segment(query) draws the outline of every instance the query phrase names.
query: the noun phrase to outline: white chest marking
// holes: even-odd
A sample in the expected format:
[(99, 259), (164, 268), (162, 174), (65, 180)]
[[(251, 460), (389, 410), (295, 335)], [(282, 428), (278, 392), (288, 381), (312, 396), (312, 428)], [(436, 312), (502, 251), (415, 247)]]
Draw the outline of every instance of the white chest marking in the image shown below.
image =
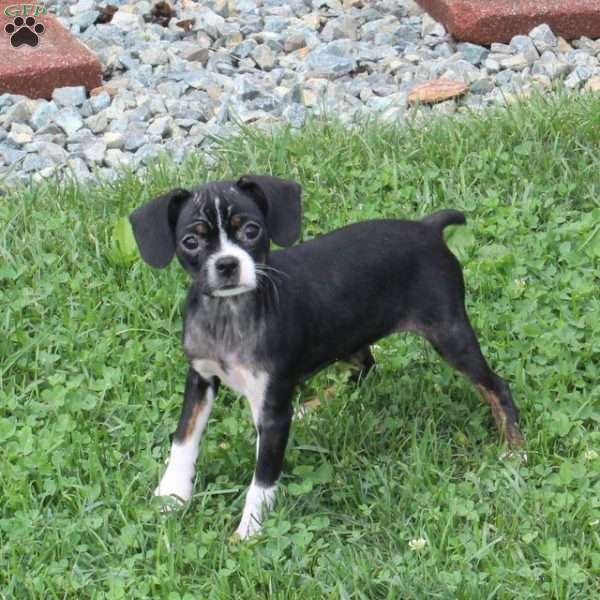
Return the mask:
[(269, 380), (268, 372), (262, 371), (256, 371), (246, 366), (238, 365), (224, 368), (216, 361), (208, 359), (198, 359), (192, 361), (192, 366), (197, 373), (206, 379), (216, 376), (226, 385), (230, 388), (246, 397), (249, 401), (255, 426), (258, 424), (263, 403)]

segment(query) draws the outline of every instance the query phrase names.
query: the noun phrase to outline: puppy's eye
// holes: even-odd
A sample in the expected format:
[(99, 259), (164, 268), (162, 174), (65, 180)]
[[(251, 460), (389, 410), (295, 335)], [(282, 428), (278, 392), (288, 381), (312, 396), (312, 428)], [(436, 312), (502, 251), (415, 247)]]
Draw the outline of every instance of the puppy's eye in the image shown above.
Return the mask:
[(181, 245), (185, 251), (189, 253), (193, 253), (197, 251), (200, 246), (200, 242), (197, 236), (193, 235), (186, 235), (181, 241)]
[(209, 227), (207, 223), (203, 221), (197, 223), (194, 228), (198, 235), (202, 237), (207, 235), (209, 232)]
[(242, 231), (245, 238), (249, 241), (255, 241), (259, 237), (261, 230), (257, 224), (253, 223), (247, 223), (244, 227)]

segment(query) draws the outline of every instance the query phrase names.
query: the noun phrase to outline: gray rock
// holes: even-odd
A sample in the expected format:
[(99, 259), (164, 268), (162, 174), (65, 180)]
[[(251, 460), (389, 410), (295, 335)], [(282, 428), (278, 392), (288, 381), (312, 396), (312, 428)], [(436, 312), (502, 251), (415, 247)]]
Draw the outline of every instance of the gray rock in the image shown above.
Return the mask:
[(442, 76), (449, 79), (459, 80), (466, 83), (470, 83), (478, 80), (484, 76), (480, 70), (465, 60), (460, 59), (453, 63), (449, 64), (448, 69)]
[(39, 154), (27, 154), (20, 167), (20, 170), (22, 173), (29, 174), (33, 172), (39, 172), (46, 168), (55, 166), (52, 160)]
[(143, 104), (147, 107), (153, 117), (158, 114), (162, 114), (166, 112), (166, 107), (164, 101), (160, 95), (156, 94), (152, 94)]
[(263, 70), (270, 70), (274, 67), (276, 63), (276, 59), (274, 54), (272, 50), (265, 44), (261, 44), (252, 51), (251, 55), (254, 60), (259, 68)]
[(422, 36), (431, 35), (439, 37), (446, 35), (446, 31), (443, 25), (439, 23), (432, 18), (426, 13), (424, 13), (422, 21)]
[(166, 104), (168, 113), (174, 118), (192, 118), (201, 121), (206, 120), (206, 116), (202, 111), (202, 104), (193, 102), (178, 101), (173, 99), (167, 99)]
[(108, 131), (102, 136), (102, 140), (108, 149), (122, 149), (124, 146), (124, 137), (122, 133), (117, 131)]
[(213, 71), (228, 76), (232, 76), (235, 70), (232, 63), (232, 58), (229, 54), (222, 52), (218, 52), (211, 55), (207, 64), (206, 67), (208, 71)]
[(521, 54), (516, 54), (518, 55), (508, 57), (500, 61), (500, 65), (502, 69), (506, 69), (514, 71), (519, 71), (525, 69), (529, 65), (529, 61), (525, 55)]
[(237, 91), (240, 98), (245, 101), (253, 100), (258, 97), (261, 93), (261, 88), (254, 82), (247, 78), (240, 78), (236, 80), (237, 85), (236, 86)]
[(111, 100), (110, 96), (107, 91), (103, 91), (96, 95), (90, 97), (89, 102), (94, 113), (97, 113), (101, 111), (110, 106)]
[(145, 144), (137, 150), (134, 156), (134, 160), (135, 164), (140, 165), (147, 165), (151, 163), (161, 152), (165, 152), (161, 145), (157, 144)]
[(204, 89), (213, 84), (213, 80), (208, 73), (202, 70), (197, 71), (188, 71), (180, 75), (182, 80), (182, 81), (175, 84), (172, 82), (168, 82), (159, 84), (158, 89), (164, 99), (179, 98), (186, 90), (190, 86), (196, 89)]
[(485, 47), (467, 42), (458, 44), (457, 49), (460, 53), (461, 52), (465, 60), (474, 65), (478, 65), (482, 63), (487, 58), (489, 54), (489, 50)]
[(40, 101), (30, 118), (29, 121), (34, 130), (38, 130), (50, 122), (52, 118), (58, 111), (57, 105), (53, 102)]
[(511, 46), (503, 43), (492, 43), (490, 47), (490, 49), (491, 53), (506, 54), (510, 54), (514, 51), (513, 50)]
[(165, 136), (167, 136), (171, 133), (178, 130), (177, 128), (189, 129), (193, 126), (197, 124), (197, 122), (195, 119), (185, 118), (177, 118), (174, 122), (177, 127), (173, 126), (170, 130), (165, 131)]
[(131, 167), (133, 160), (132, 155), (124, 152), (118, 149), (108, 149), (105, 155), (104, 164), (109, 167), (115, 169), (119, 169), (125, 167)]
[(143, 105), (136, 108), (137, 109), (125, 111), (124, 116), (128, 119), (132, 121), (148, 121), (151, 116), (151, 112), (147, 106)]
[(348, 38), (353, 40), (357, 40), (357, 22), (355, 18), (346, 15), (332, 20), (329, 20), (321, 32), (321, 39), (326, 42), (330, 42), (342, 38)]
[(495, 79), (498, 86), (504, 87), (511, 83), (515, 74), (512, 70), (507, 69), (503, 70), (496, 74)]
[(386, 33), (394, 33), (400, 25), (400, 23), (396, 17), (392, 16), (387, 16), (382, 18), (370, 21), (362, 25), (360, 32), (360, 39), (364, 41), (374, 41), (376, 35)]
[(232, 51), (234, 55), (240, 58), (245, 58), (250, 56), (254, 50), (258, 45), (257, 41), (253, 39), (248, 39), (235, 46)]
[(190, 50), (183, 54), (183, 58), (188, 61), (193, 62), (198, 62), (202, 64), (202, 65), (206, 65), (209, 59), (210, 53), (208, 48), (195, 48)]
[(63, 130), (57, 125), (52, 121), (40, 128), (36, 133), (36, 139), (46, 139), (46, 136), (49, 136), (48, 139), (53, 138), (55, 139), (52, 141), (64, 141), (65, 137)]
[(139, 56), (140, 60), (144, 63), (154, 66), (166, 64), (168, 61), (168, 56), (165, 48), (159, 45), (150, 45), (140, 51)]
[(350, 46), (346, 44), (346, 40), (338, 40), (321, 46), (310, 52), (306, 60), (306, 67), (311, 73), (311, 77), (324, 77), (332, 79), (340, 77), (349, 73), (355, 69), (357, 65), (356, 61), (352, 54)]
[(180, 18), (184, 19), (188, 17), (195, 18), (194, 31), (202, 31), (209, 35), (213, 40), (217, 39), (223, 30), (225, 23), (225, 19), (208, 8), (206, 6), (192, 11), (182, 13)]
[(572, 69), (566, 61), (558, 59), (554, 52), (548, 50), (543, 53), (538, 65), (543, 69), (546, 75), (552, 79), (564, 76)]
[(83, 159), (79, 157), (74, 157), (67, 160), (67, 165), (70, 173), (75, 179), (80, 180), (84, 180), (90, 177), (90, 171), (87, 165)]
[(78, 27), (80, 31), (84, 31), (92, 25), (94, 24), (100, 13), (96, 10), (89, 10), (76, 14), (71, 21), (71, 22)]
[(127, 117), (123, 116), (111, 120), (109, 124), (109, 131), (119, 132), (124, 133), (129, 127), (129, 121)]
[(95, 0), (78, 0), (78, 2), (74, 4), (69, 7), (69, 12), (73, 15), (77, 15), (93, 9), (95, 4)]
[(0, 144), (0, 155), (4, 159), (5, 164), (12, 165), (24, 159), (27, 153), (23, 150), (19, 150), (5, 144)]
[(306, 120), (307, 115), (307, 111), (305, 107), (297, 103), (287, 104), (282, 113), (282, 118), (293, 126), (299, 128), (303, 126)]
[(112, 26), (124, 31), (128, 31), (142, 29), (144, 26), (144, 21), (141, 15), (126, 12), (118, 10), (113, 16), (110, 22)]
[(81, 149), (86, 160), (90, 164), (95, 164), (99, 165), (102, 164), (107, 150), (106, 144), (101, 140), (97, 138), (88, 138), (82, 142)]
[(565, 87), (572, 89), (576, 89), (580, 87), (584, 83), (592, 76), (592, 71), (587, 67), (583, 65), (579, 65), (571, 72), (565, 80)]
[(309, 36), (305, 33), (297, 31), (298, 32), (291, 32), (284, 38), (283, 47), (284, 52), (289, 53), (298, 50), (307, 46), (307, 36), (311, 39), (315, 36)]
[(52, 99), (58, 107), (64, 107), (79, 106), (83, 104), (87, 98), (85, 86), (66, 86), (68, 87), (55, 88), (52, 94)]
[(264, 20), (264, 31), (271, 32), (280, 33), (287, 29), (290, 24), (290, 19), (277, 16), (266, 16)]
[(124, 146), (125, 150), (131, 151), (135, 151), (148, 142), (146, 134), (139, 130), (130, 130), (125, 132), (124, 139)]
[(483, 63), (485, 68), (491, 73), (495, 73), (501, 70), (500, 62), (496, 60), (491, 58), (487, 58)]
[(54, 165), (64, 164), (67, 158), (67, 153), (61, 145), (49, 142), (37, 141), (27, 145), (26, 149), (28, 153), (36, 153), (49, 160)]
[(20, 123), (12, 123), (10, 131), (7, 136), (7, 139), (14, 143), (16, 145), (22, 145), (27, 144), (32, 141), (34, 132), (28, 125)]
[(79, 108), (79, 113), (81, 117), (85, 119), (86, 118), (91, 116), (95, 113), (94, 112), (88, 98)]
[(173, 119), (168, 115), (156, 118), (149, 126), (147, 130), (148, 135), (155, 135), (161, 137), (167, 137), (171, 132), (173, 123)]
[(55, 114), (52, 119), (54, 123), (60, 127), (68, 136), (74, 133), (83, 126), (83, 121), (77, 110), (70, 108), (64, 108)]
[(587, 66), (592, 68), (598, 65), (598, 59), (588, 50), (576, 49), (578, 50), (573, 50), (566, 53), (565, 58), (568, 63), (574, 66), (580, 65)]
[(4, 126), (9, 127), (12, 123), (29, 121), (36, 107), (36, 102), (29, 99), (22, 99), (14, 103), (6, 112), (4, 119)]
[(555, 49), (558, 45), (558, 40), (548, 25), (544, 23), (536, 27), (529, 32), (529, 36), (532, 40), (537, 50), (540, 54), (548, 50)]
[(512, 38), (510, 45), (511, 50), (525, 57), (529, 64), (531, 64), (539, 58), (539, 54), (531, 38), (524, 35), (517, 35)]
[(494, 79), (490, 77), (483, 77), (478, 80), (474, 82), (470, 85), (470, 91), (475, 94), (486, 94), (490, 92), (494, 89), (495, 85)]

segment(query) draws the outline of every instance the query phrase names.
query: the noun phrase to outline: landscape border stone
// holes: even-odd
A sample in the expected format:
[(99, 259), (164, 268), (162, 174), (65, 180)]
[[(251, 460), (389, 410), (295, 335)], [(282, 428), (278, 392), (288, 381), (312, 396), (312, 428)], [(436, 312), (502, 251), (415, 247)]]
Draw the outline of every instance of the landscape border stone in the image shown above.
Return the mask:
[(515, 35), (526, 34), (537, 25), (547, 23), (557, 35), (570, 39), (586, 36), (590, 38), (600, 38), (600, 0), (595, 0), (416, 0), (419, 5), (438, 21), (457, 39), (480, 44), (489, 44), (493, 42), (509, 42)]
[(11, 43), (11, 36), (5, 30), (5, 26), (10, 23), (14, 25), (15, 16), (6, 16), (5, 10), (8, 6), (15, 5), (14, 1), (10, 2), (0, 0), (0, 51), (2, 58), (0, 62), (0, 94), (7, 93), (24, 95), (33, 98), (43, 98), (50, 99), (55, 88), (70, 86), (84, 86), (89, 90), (100, 85), (102, 78), (102, 70), (100, 62), (84, 44), (79, 41), (50, 14), (39, 14), (36, 18), (38, 24), (43, 25), (44, 31), (39, 36), (39, 43), (33, 47), (24, 42), (15, 48)]

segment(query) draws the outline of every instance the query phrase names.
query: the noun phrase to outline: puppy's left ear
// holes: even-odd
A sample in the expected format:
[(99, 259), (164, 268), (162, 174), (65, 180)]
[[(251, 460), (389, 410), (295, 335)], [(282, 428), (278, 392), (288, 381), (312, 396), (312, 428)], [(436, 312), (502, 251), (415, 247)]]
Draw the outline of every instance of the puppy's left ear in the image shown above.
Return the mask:
[(265, 216), (271, 239), (280, 246), (287, 247), (295, 243), (300, 235), (302, 219), (301, 202), (301, 186), (293, 181), (270, 176), (244, 175), (238, 180), (237, 185), (242, 191), (252, 196)]
[(188, 190), (177, 188), (148, 202), (135, 210), (128, 216), (132, 226), (134, 235), (142, 257), (147, 263), (156, 268), (162, 268), (167, 266), (173, 258), (175, 251), (175, 228), (180, 211), (191, 194)]

